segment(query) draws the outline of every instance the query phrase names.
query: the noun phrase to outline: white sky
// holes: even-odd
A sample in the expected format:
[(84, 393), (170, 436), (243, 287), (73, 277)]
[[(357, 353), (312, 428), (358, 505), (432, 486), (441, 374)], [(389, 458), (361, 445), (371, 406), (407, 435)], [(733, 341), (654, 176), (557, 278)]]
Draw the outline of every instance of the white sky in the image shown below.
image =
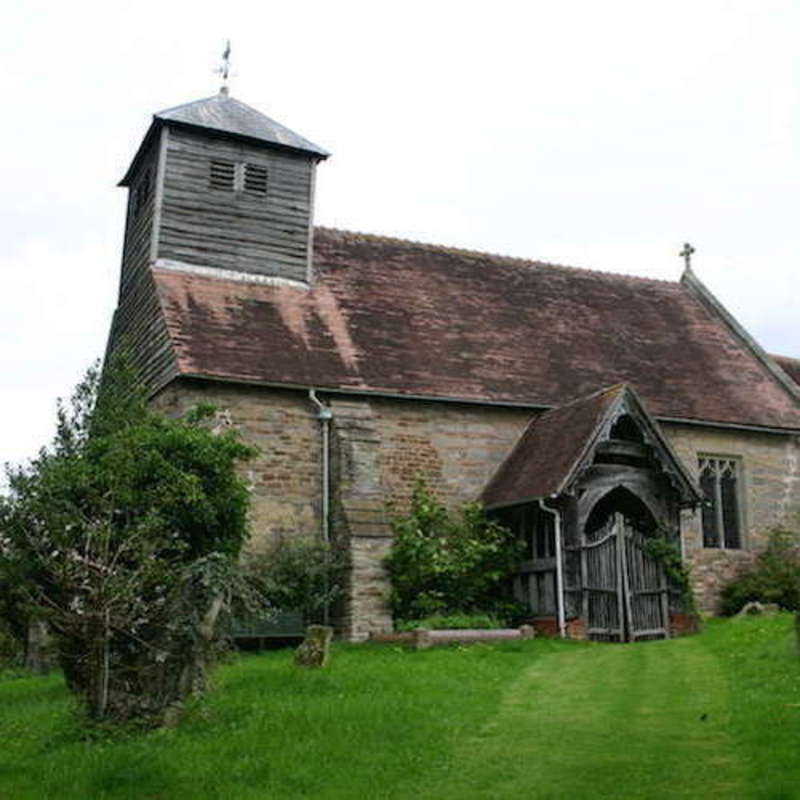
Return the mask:
[(796, 275), (800, 243), (797, 202), (800, 129), (800, 4), (795, 0), (671, 0), (667, 3), (627, 0), (363, 2), (256, 3), (252, 2), (27, 2), (4, 6), (1, 64), (5, 101), (0, 142), (0, 461), (18, 461), (31, 455), (51, 437), (56, 397), (66, 395), (92, 360), (102, 355), (115, 300), (124, 220), (125, 191), (115, 188), (156, 110), (216, 93), (219, 81), (213, 74), (225, 37), (233, 39), (234, 95), (334, 153), (319, 169), (317, 221), (325, 225), (418, 239), (599, 269), (676, 280), (683, 266), (677, 254), (686, 239), (696, 245), (696, 273), (767, 350), (800, 357)]

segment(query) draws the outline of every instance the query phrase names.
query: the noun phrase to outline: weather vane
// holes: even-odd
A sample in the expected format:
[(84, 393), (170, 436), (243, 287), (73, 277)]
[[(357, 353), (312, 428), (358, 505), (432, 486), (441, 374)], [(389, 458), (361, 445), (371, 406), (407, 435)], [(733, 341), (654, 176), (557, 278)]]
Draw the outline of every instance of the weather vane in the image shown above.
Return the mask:
[(228, 84), (230, 75), (230, 64), (231, 45), (230, 40), (226, 40), (226, 45), (222, 55), (222, 64), (214, 71), (222, 77), (222, 85), (219, 92), (223, 94), (228, 94), (229, 88)]
[(691, 257), (695, 252), (695, 248), (688, 242), (684, 244), (682, 251), (678, 254), (684, 258), (686, 271), (687, 270), (691, 271)]

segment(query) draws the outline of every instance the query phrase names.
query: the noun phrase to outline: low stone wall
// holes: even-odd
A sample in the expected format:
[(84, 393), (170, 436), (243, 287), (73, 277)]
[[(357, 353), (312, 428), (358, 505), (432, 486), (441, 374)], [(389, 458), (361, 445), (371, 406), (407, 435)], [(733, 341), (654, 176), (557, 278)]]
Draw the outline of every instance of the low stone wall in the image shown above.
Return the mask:
[(535, 634), (533, 627), (528, 625), (524, 625), (517, 629), (456, 629), (438, 630), (418, 629), (410, 632), (396, 633), (371, 634), (370, 641), (385, 643), (404, 643), (419, 649), (425, 649), (435, 646), (453, 644), (463, 644), (533, 638)]

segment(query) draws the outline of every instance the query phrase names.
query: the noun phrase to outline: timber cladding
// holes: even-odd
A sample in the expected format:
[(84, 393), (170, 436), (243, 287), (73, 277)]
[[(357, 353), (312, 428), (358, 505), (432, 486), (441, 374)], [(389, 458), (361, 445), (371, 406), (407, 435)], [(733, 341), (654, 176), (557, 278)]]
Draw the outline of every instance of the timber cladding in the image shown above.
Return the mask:
[(139, 376), (144, 384), (152, 389), (161, 388), (178, 374), (175, 354), (166, 324), (152, 272), (143, 268), (138, 271), (135, 279), (126, 284), (124, 299), (115, 311), (107, 349), (107, 355), (116, 352), (124, 352), (139, 371)]
[[(170, 126), (167, 146), (157, 258), (197, 265), (305, 281), (308, 275), (314, 160), (307, 156), (238, 141), (209, 136)], [(233, 165), (230, 189), (219, 178), (227, 164)]]
[(159, 142), (156, 136), (144, 152), (131, 182), (129, 190), (120, 284), (120, 301), (146, 270), (150, 262), (158, 180), (158, 162)]

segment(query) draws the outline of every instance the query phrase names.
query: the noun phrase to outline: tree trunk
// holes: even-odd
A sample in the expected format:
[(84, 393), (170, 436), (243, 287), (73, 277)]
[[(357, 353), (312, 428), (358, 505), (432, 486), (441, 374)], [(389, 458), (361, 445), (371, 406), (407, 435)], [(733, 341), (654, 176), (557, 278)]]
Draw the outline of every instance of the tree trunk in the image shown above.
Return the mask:
[(179, 682), (180, 699), (190, 695), (198, 695), (203, 693), (208, 686), (207, 669), (209, 654), (215, 638), (216, 624), (223, 607), (224, 597), (220, 595), (213, 600), (198, 629), (201, 641), (197, 644), (191, 660), (184, 669)]

